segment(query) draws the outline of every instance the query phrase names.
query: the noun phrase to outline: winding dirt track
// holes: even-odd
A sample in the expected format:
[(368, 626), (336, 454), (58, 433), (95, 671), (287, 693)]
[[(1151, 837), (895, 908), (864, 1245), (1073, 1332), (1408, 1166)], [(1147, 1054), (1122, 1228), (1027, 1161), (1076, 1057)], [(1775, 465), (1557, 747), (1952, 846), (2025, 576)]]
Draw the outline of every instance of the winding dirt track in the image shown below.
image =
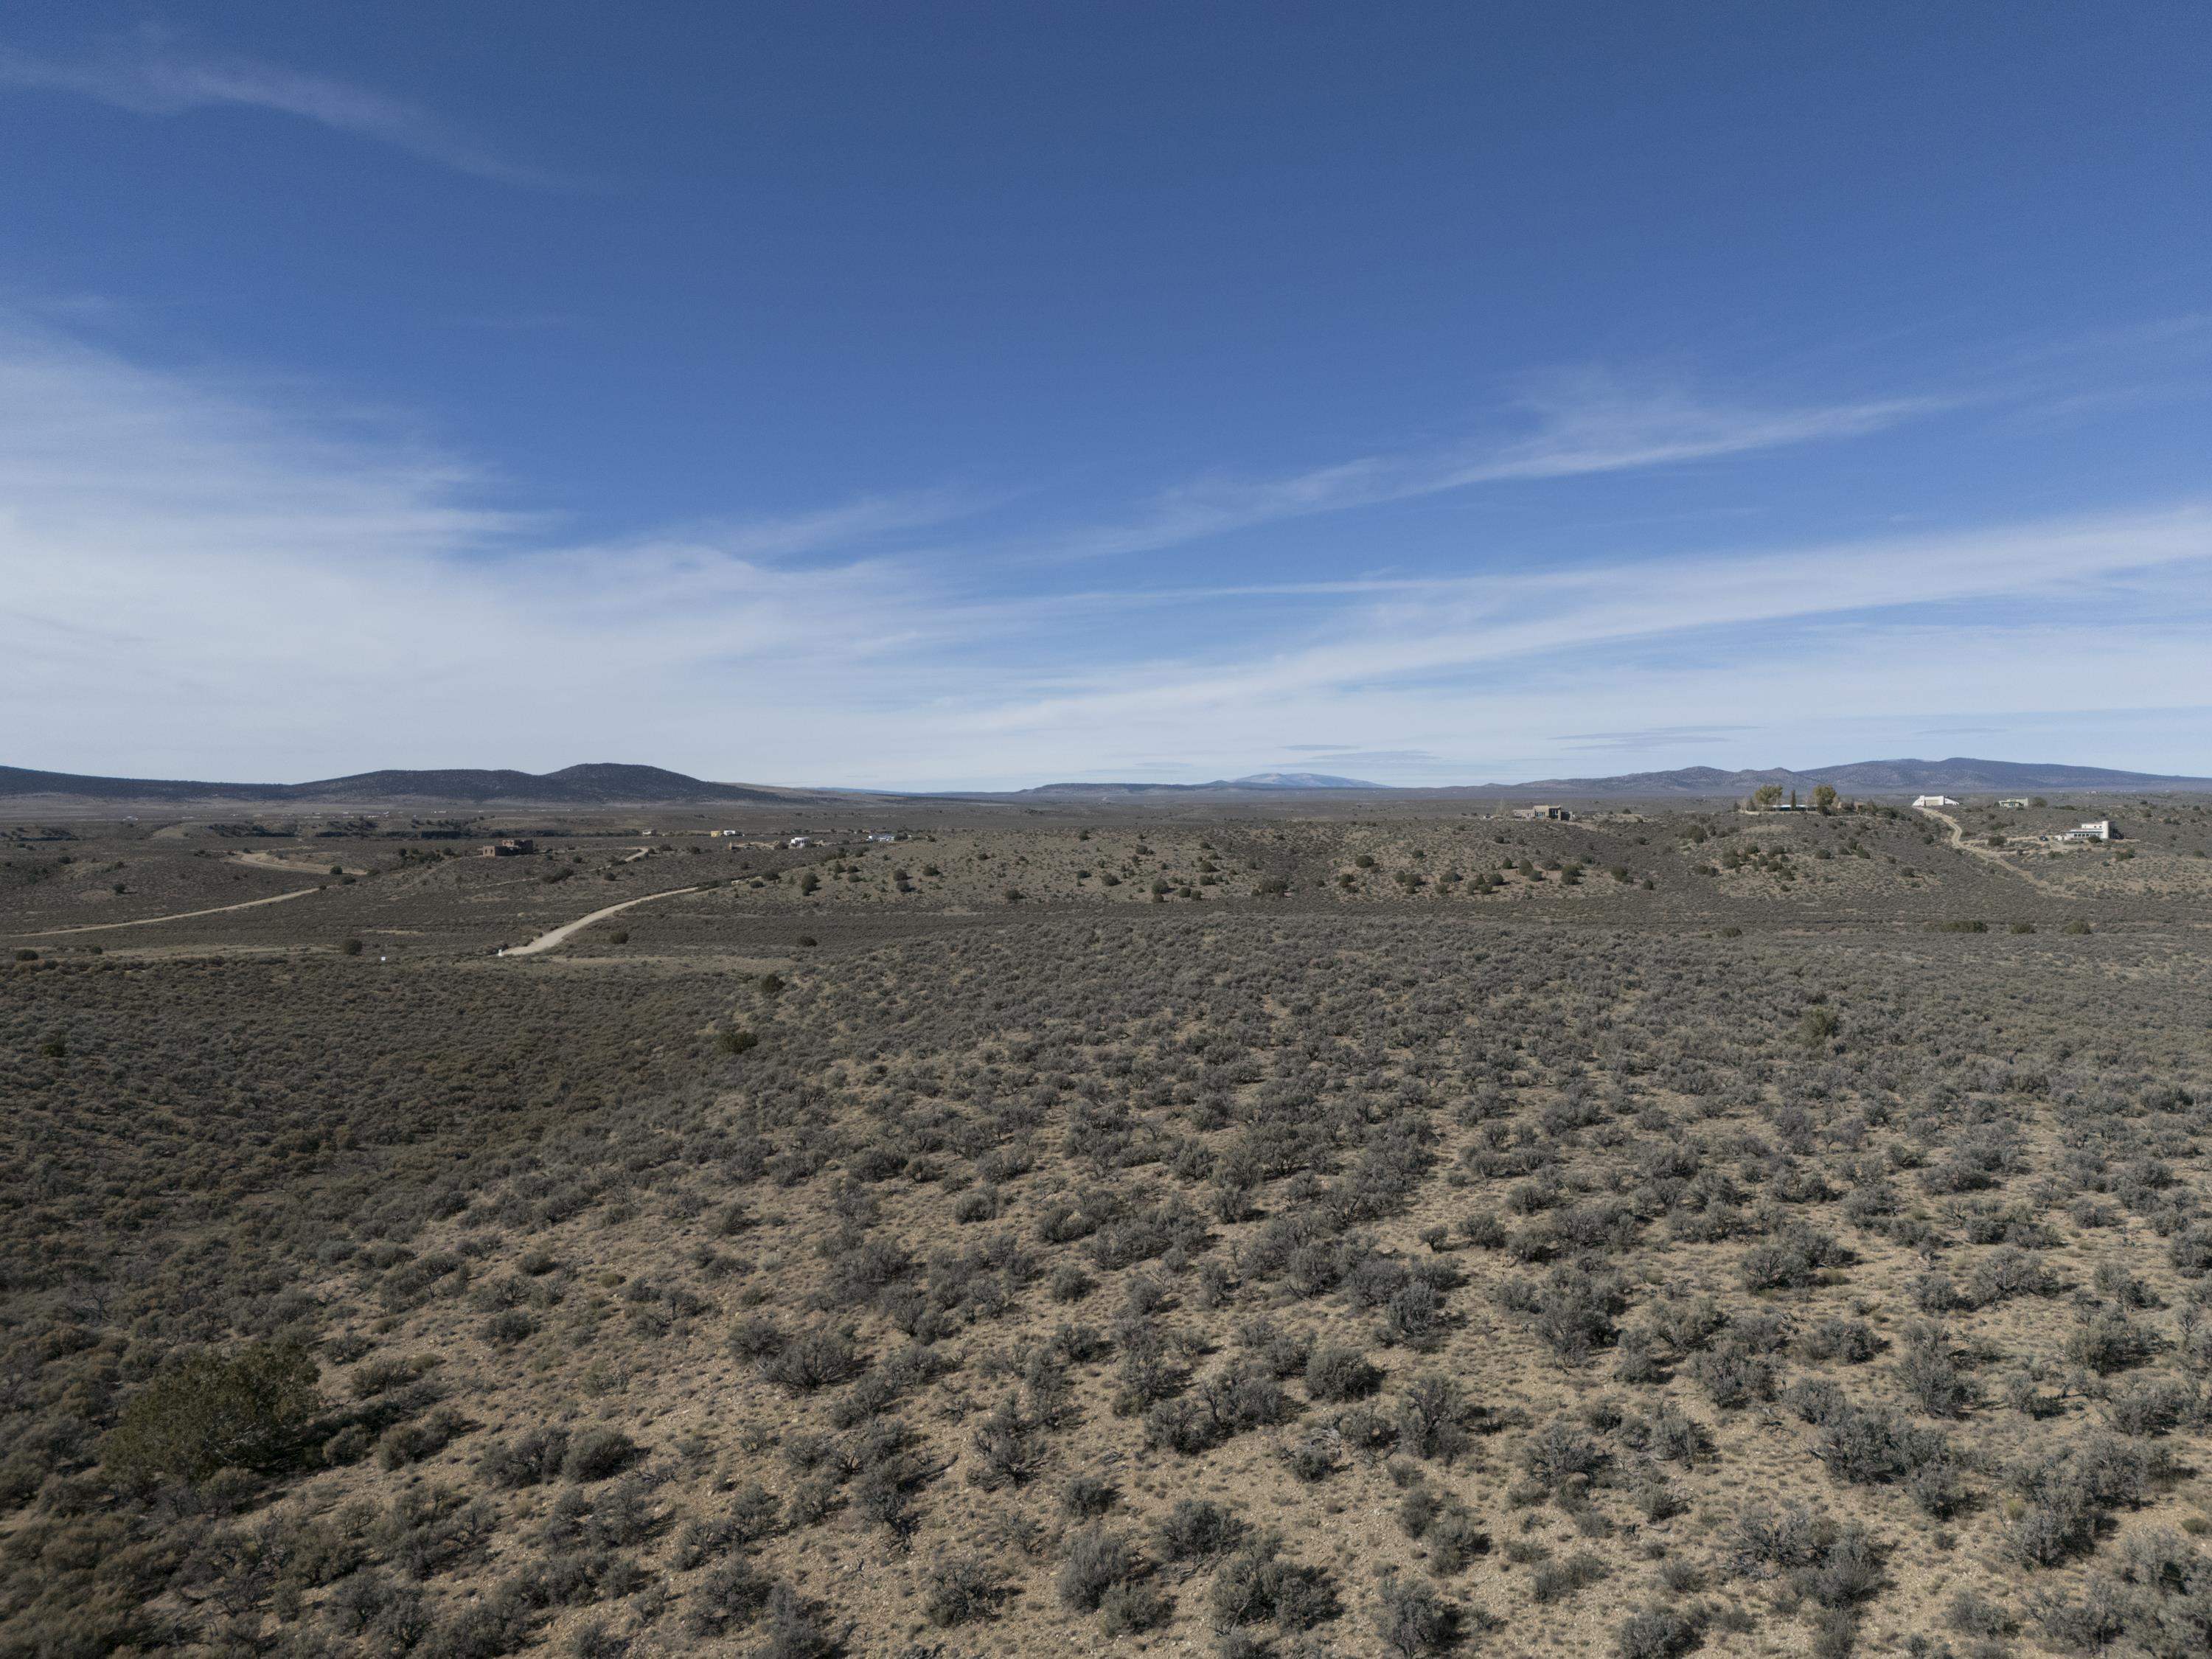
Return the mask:
[(182, 913), (173, 913), (131, 921), (77, 926), (41, 931), (21, 935), (24, 937), (46, 937), (148, 926), (167, 921), (214, 915), (286, 902), (322, 890), (319, 888), (303, 888), (276, 896)]
[(696, 885), (648, 895), (603, 908), (542, 934), (523, 945), (504, 950), (500, 954), (505, 957), (534, 955), (554, 948), (591, 924), (635, 907), (673, 896), (704, 890)]
[(2040, 877), (2009, 862), (1996, 850), (1977, 845), (1969, 840), (1961, 825), (1946, 812), (1933, 808), (1922, 807), (1914, 809), (1948, 827), (1951, 847), (1955, 849), (1985, 860), (2044, 891), (2055, 893), (2061, 890)]

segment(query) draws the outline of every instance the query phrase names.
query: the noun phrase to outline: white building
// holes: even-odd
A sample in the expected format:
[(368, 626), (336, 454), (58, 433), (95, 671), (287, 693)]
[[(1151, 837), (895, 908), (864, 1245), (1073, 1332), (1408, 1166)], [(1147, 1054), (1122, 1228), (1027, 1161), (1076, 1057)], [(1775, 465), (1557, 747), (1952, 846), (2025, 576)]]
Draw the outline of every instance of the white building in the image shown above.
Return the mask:
[(812, 845), (812, 838), (805, 836), (795, 836), (789, 838), (786, 845), (791, 848), (805, 848)]
[(2023, 798), (2000, 799), (1998, 807), (2006, 810), (2026, 810), (2030, 805), (2029, 799)]
[(2075, 829), (2063, 833), (2063, 839), (2068, 841), (2092, 841), (2106, 842), (2112, 839), (2110, 819), (2084, 822)]
[(896, 842), (897, 838), (896, 834), (890, 832), (870, 832), (866, 838), (869, 843), (891, 843)]
[(1955, 807), (1960, 804), (1956, 799), (1940, 794), (1923, 794), (1916, 797), (1911, 805), (1916, 808), (1932, 808)]

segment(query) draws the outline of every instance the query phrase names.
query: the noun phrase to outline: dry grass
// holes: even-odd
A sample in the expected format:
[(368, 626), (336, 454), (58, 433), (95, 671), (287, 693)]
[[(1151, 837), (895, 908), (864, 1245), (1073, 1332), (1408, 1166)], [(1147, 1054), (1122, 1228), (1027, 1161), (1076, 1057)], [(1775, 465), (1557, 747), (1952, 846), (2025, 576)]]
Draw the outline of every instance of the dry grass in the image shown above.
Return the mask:
[[(2212, 1606), (2204, 1383), (2212, 1374), (2212, 1058), (2203, 1015), (2212, 967), (2189, 926), (2031, 933), (1924, 930), (2002, 880), (1893, 818), (1752, 827), (1685, 817), (1573, 828), (1489, 821), (939, 825), (878, 859), (754, 858), (825, 877), (812, 900), (727, 889), (617, 919), (634, 939), (522, 963), (490, 960), (475, 941), (665, 884), (676, 853), (544, 884), (547, 860), (415, 863), (327, 895), (416, 926), (392, 962), (342, 956), (314, 931), (279, 954), (48, 955), (8, 973), (0, 1016), (9, 1193), (0, 1652), (754, 1652), (1620, 1653), (2198, 1651)], [(1484, 898), (1396, 881), (1525, 849), (1538, 872), (1607, 836), (1656, 881), (1519, 877)], [(1054, 896), (1013, 904), (896, 895), (890, 871), (968, 856)], [(1825, 906), (1888, 900), (1888, 915), (1815, 933), (1776, 926), (1826, 876)], [(295, 1353), (313, 1372), (313, 1409), (258, 1405), (249, 1379)], [(1073, 890), (1081, 869), (1135, 872), (1142, 902)], [(1948, 902), (1925, 904), (1883, 860), (1922, 855)], [(323, 897), (240, 915), (275, 943)], [(1159, 864), (1208, 898), (1149, 893)]]

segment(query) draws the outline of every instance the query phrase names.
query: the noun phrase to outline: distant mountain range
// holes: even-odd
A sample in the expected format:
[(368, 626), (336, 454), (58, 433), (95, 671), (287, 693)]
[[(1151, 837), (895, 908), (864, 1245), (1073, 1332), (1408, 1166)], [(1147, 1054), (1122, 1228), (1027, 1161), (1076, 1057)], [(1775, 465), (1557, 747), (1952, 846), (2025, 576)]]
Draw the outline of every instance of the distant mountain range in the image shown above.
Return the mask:
[(1276, 772), (1254, 773), (1230, 781), (1231, 787), (1255, 788), (1304, 790), (1322, 789), (1372, 789), (1382, 787), (1368, 781), (1334, 775), (1306, 772)]
[(544, 775), (503, 769), (386, 770), (295, 784), (270, 784), (139, 780), (71, 775), (0, 767), (0, 799), (46, 796), (124, 803), (374, 804), (612, 805), (653, 803), (782, 803), (827, 799), (826, 793), (711, 782), (659, 768), (616, 763), (587, 763)]
[(1238, 779), (1194, 784), (1121, 782), (1051, 784), (1021, 792), (1021, 795), (1104, 799), (1147, 794), (1236, 794), (1256, 792), (1358, 790), (1404, 796), (1553, 795), (1568, 798), (1729, 798), (1747, 795), (1766, 783), (1808, 793), (1824, 782), (1849, 795), (1866, 796), (1939, 791), (1964, 793), (2075, 791), (2212, 791), (2212, 779), (2054, 764), (2025, 763), (1954, 757), (1942, 760), (1899, 759), (1863, 762), (1803, 770), (1780, 768), (1735, 770), (1701, 767), (1595, 777), (1553, 778), (1520, 782), (1401, 788), (1306, 774), (1264, 773)]
[(1898, 759), (1861, 762), (1802, 770), (1775, 769), (1729, 771), (1704, 767), (1594, 778), (1553, 779), (1504, 787), (1518, 793), (1638, 797), (1684, 795), (1710, 797), (1747, 794), (1767, 783), (1806, 793), (1825, 782), (1845, 794), (1862, 796), (1929, 792), (2012, 794), (2025, 791), (2212, 791), (2212, 779), (2057, 764), (2009, 763), (1953, 757), (1943, 760)]
[[(1424, 788), (1398, 788), (1331, 775), (1272, 771), (1196, 784), (1136, 782), (1054, 783), (1010, 793), (966, 793), (967, 799), (1121, 799), (1152, 796), (1217, 798), (1358, 793), (1395, 797), (1554, 796), (1568, 799), (1721, 799), (1744, 796), (1768, 783), (1808, 793), (1824, 782), (1850, 796), (1878, 796), (1935, 792), (1968, 794), (2075, 792), (2212, 792), (2212, 778), (2147, 774), (2089, 767), (1954, 758), (1870, 761), (1807, 769), (1723, 770), (1704, 767), (1613, 775)], [(820, 805), (883, 797), (860, 791), (787, 788), (708, 781), (650, 766), (592, 763), (544, 775), (489, 769), (385, 770), (295, 784), (258, 784), (91, 776), (0, 767), (0, 800), (125, 804), (540, 806), (600, 807), (649, 805)]]

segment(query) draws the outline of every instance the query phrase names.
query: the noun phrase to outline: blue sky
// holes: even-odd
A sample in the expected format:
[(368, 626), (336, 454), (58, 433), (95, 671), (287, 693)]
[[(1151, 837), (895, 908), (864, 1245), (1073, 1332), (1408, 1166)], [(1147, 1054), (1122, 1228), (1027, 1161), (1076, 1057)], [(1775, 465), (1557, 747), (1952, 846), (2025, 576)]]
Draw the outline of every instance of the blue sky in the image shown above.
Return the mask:
[(0, 646), (12, 707), (2, 762), (81, 771), (289, 779), (374, 767), (647, 761), (718, 778), (928, 788), (1109, 777), (1184, 781), (1290, 765), (1406, 784), (1960, 753), (2212, 774), (2212, 109), (2203, 95), (2212, 16), (2202, 5), (958, 6), (70, 4), (0, 16)]

